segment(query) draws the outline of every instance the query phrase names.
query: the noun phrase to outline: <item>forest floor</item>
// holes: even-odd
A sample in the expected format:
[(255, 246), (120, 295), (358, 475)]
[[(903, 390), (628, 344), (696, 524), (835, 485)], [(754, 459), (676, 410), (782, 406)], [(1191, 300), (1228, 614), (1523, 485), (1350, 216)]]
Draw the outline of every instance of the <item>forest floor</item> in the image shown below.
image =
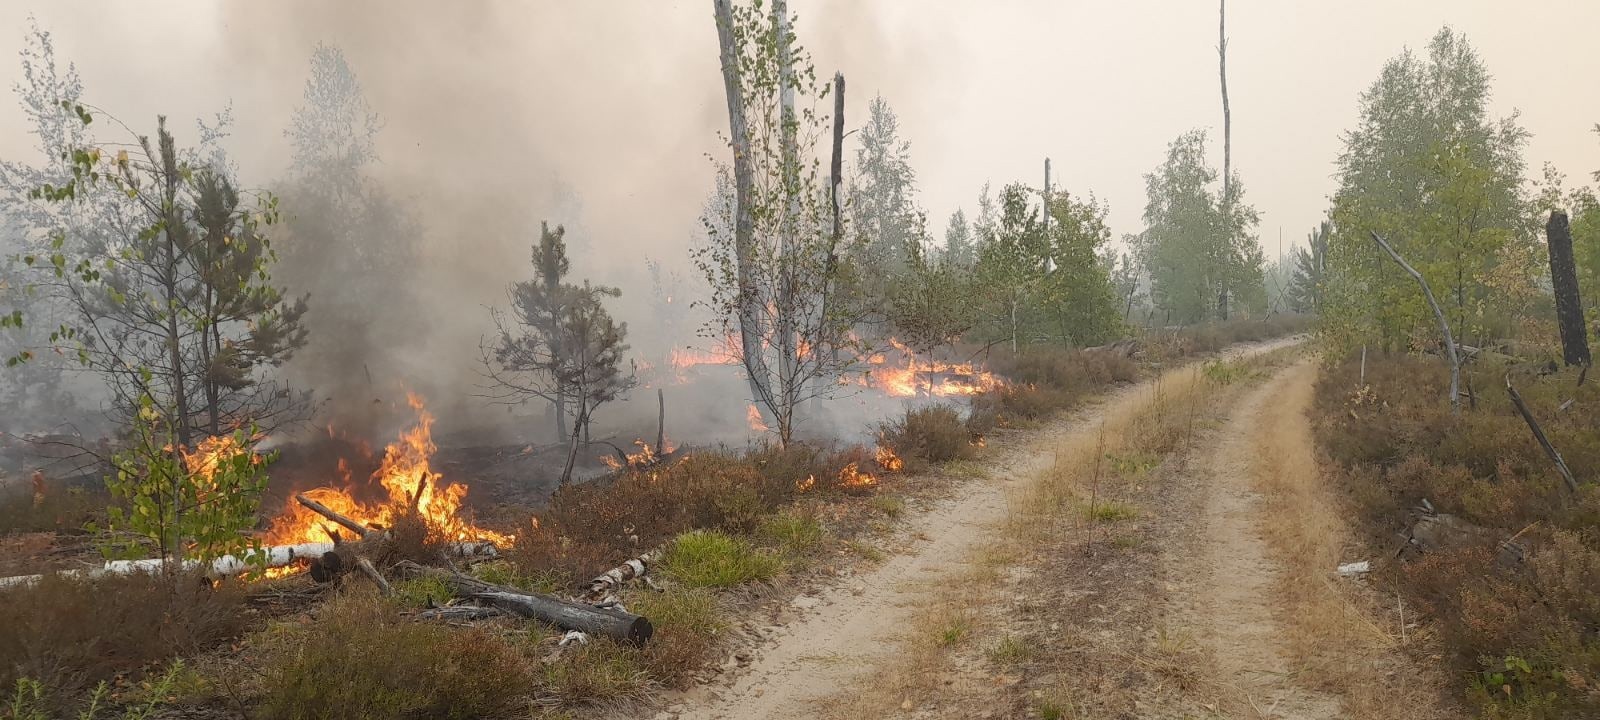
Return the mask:
[[(982, 472), (903, 524), (901, 549), (868, 570), (793, 599), (792, 620), (765, 629), (744, 663), (695, 689), (668, 697), (656, 720), (843, 718), (1439, 717), (1439, 678), (1408, 660), (1425, 649), (1425, 638), (1406, 638), (1403, 613), (1362, 580), (1337, 577), (1335, 564), (1364, 558), (1343, 528), (1336, 491), (1321, 484), (1306, 411), (1318, 368), (1286, 339), (1235, 348), (1213, 367), (1184, 366), (1110, 394), (1100, 401), (1010, 441), (1005, 451), (988, 454)], [(1144, 435), (1168, 437), (1158, 449)]]

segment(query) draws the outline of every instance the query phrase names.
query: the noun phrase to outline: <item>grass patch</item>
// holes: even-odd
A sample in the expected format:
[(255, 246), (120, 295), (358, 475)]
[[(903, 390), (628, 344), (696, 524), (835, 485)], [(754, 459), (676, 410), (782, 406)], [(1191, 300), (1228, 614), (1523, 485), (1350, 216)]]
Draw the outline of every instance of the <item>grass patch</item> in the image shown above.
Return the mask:
[(862, 558), (875, 563), (884, 561), (887, 557), (884, 551), (869, 543), (857, 540), (848, 540), (845, 544), (849, 550)]
[(956, 460), (945, 464), (942, 468), (943, 472), (954, 477), (974, 479), (988, 479), (991, 475), (989, 469), (982, 464), (971, 460)]
[(757, 535), (766, 542), (773, 545), (786, 555), (792, 557), (801, 556), (815, 549), (822, 544), (826, 532), (818, 520), (812, 513), (796, 509), (791, 509), (768, 517), (758, 526)]
[(690, 587), (723, 588), (772, 579), (783, 569), (783, 560), (760, 550), (747, 540), (712, 530), (696, 530), (677, 536), (665, 551), (661, 563), (664, 572)]
[(615, 703), (643, 698), (652, 687), (653, 683), (644, 665), (641, 651), (635, 648), (618, 644), (606, 638), (591, 638), (589, 643), (576, 646), (575, 650), (564, 654), (558, 661), (543, 665), (543, 692), (568, 704), (589, 703)]
[(1137, 518), (1139, 514), (1138, 508), (1131, 504), (1115, 500), (1099, 502), (1091, 506), (1085, 506), (1082, 511), (1085, 519), (1095, 522), (1118, 522)]
[(322, 605), (315, 626), (283, 626), (258, 636), (252, 665), (262, 670), (256, 716), (272, 719), (299, 720), (346, 718), (361, 720), (402, 717), (471, 718), (495, 715), (509, 710), (532, 689), (533, 681), (521, 652), (498, 635), (479, 628), (460, 629), (399, 618), (388, 603), (370, 592), (349, 592)]
[(988, 658), (997, 665), (1006, 666), (1018, 665), (1026, 662), (1037, 654), (1036, 648), (1018, 637), (1013, 635), (1007, 635), (988, 651)]
[(875, 511), (889, 518), (898, 518), (905, 512), (905, 503), (903, 499), (897, 496), (887, 495), (876, 495), (870, 499), (868, 504)]
[(629, 610), (651, 619), (655, 633), (643, 654), (644, 664), (652, 677), (671, 687), (686, 687), (695, 672), (705, 665), (727, 627), (717, 600), (711, 592), (703, 588), (679, 587), (643, 594), (630, 603)]
[(443, 580), (436, 577), (425, 576), (412, 579), (392, 582), (395, 593), (392, 599), (403, 607), (418, 608), (427, 607), (430, 602), (440, 604), (453, 597), (453, 593)]

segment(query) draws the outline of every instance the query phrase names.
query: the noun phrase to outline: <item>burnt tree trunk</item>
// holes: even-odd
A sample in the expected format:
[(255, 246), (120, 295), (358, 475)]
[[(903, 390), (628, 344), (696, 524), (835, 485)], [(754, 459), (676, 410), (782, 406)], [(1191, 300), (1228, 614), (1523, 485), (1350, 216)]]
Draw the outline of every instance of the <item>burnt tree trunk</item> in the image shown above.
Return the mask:
[(543, 621), (565, 630), (573, 630), (642, 645), (653, 635), (653, 626), (647, 618), (611, 608), (603, 608), (489, 583), (470, 576), (422, 566), (408, 562), (396, 564), (396, 569), (406, 577), (428, 576), (440, 579), (458, 596), (476, 600), (505, 611)]
[(1577, 276), (1568, 216), (1565, 212), (1557, 211), (1551, 214), (1546, 227), (1549, 250), (1552, 284), (1555, 300), (1556, 312), (1563, 348), (1563, 357), (1566, 365), (1588, 367), (1591, 362)]

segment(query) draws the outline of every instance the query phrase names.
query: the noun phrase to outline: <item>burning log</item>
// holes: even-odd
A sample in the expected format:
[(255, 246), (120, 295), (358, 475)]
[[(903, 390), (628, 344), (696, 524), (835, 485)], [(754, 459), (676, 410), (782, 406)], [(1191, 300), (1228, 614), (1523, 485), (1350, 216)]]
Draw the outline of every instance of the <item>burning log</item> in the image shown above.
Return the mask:
[(485, 603), (500, 610), (540, 620), (567, 631), (577, 631), (642, 645), (653, 635), (653, 627), (647, 618), (616, 609), (599, 607), (494, 584), (464, 574), (425, 567), (411, 562), (403, 562), (396, 565), (396, 570), (406, 577), (433, 577), (441, 580), (459, 596)]
[[(364, 537), (368, 534), (369, 529), (349, 518), (333, 511), (320, 503), (311, 499), (304, 494), (295, 494), (295, 500), (312, 511), (350, 530), (360, 537)], [(417, 494), (420, 495), (420, 487)]]

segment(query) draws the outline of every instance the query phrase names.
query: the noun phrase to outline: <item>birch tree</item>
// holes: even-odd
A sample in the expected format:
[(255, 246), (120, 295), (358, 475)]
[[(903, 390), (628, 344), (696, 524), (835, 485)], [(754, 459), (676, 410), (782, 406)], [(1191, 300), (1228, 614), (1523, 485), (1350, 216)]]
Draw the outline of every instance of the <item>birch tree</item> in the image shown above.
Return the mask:
[(703, 220), (709, 239), (694, 252), (694, 260), (712, 288), (706, 304), (715, 316), (704, 332), (714, 340), (738, 335), (737, 360), (746, 372), (752, 397), (783, 445), (793, 440), (799, 406), (806, 400), (833, 393), (839, 384), (830, 381), (856, 367), (861, 347), (850, 331), (863, 314), (854, 289), (858, 284), (852, 265), (853, 244), (836, 233), (830, 192), (825, 188), (815, 145), (827, 127), (811, 104), (827, 99), (830, 90), (817, 82), (809, 58), (792, 33), (792, 21), (780, 6), (768, 14), (760, 4), (737, 8), (728, 0), (714, 0), (722, 72), (729, 113), (728, 144), (733, 156), (731, 166), (719, 166), (718, 172), (732, 174), (732, 203), (711, 203)]

